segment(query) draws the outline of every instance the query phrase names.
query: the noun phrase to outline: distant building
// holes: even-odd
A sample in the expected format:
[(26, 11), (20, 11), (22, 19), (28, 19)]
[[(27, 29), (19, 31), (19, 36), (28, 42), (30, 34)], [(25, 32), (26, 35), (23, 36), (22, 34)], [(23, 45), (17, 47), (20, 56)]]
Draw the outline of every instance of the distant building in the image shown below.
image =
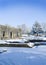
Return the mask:
[(5, 25), (0, 25), (0, 39), (15, 39), (16, 37), (20, 37), (21, 35), (21, 29), (18, 29), (14, 27), (12, 27)]

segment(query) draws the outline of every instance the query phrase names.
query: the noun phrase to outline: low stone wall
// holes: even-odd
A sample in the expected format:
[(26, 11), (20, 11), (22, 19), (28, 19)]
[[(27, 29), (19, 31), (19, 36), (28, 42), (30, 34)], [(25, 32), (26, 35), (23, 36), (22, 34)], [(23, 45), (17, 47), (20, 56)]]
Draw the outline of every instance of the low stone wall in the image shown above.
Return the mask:
[(0, 47), (30, 47), (26, 44), (0, 44)]

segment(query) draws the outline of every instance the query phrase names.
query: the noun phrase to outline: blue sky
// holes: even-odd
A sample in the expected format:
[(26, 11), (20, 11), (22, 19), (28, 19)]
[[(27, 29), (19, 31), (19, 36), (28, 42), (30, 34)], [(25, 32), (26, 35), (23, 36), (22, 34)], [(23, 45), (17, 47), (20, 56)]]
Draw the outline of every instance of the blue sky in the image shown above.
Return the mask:
[(25, 24), (29, 27), (31, 27), (35, 21), (38, 21), (40, 23), (46, 23), (46, 0), (0, 0), (0, 24), (7, 24), (13, 26), (17, 27), (16, 26), (18, 25)]

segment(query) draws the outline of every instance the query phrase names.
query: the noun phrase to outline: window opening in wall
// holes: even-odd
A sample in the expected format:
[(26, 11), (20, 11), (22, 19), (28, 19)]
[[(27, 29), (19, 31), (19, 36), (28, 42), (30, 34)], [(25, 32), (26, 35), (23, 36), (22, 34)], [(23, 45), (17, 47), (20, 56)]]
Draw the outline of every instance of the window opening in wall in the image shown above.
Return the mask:
[(5, 31), (3, 31), (3, 38), (5, 35)]
[(10, 32), (10, 38), (12, 38), (12, 32)]

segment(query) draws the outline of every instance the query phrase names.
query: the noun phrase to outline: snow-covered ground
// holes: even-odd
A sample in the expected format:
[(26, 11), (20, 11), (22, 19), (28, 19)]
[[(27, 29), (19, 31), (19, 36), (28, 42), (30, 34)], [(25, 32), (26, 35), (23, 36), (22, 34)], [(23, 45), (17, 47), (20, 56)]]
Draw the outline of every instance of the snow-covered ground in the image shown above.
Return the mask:
[(5, 40), (0, 40), (0, 44), (6, 44)]
[(46, 65), (46, 46), (44, 45), (45, 46), (42, 45), (40, 46), (36, 46), (32, 48), (26, 48), (12, 47), (0, 47), (0, 49), (5, 48), (7, 48), (7, 52), (0, 54), (0, 65)]

